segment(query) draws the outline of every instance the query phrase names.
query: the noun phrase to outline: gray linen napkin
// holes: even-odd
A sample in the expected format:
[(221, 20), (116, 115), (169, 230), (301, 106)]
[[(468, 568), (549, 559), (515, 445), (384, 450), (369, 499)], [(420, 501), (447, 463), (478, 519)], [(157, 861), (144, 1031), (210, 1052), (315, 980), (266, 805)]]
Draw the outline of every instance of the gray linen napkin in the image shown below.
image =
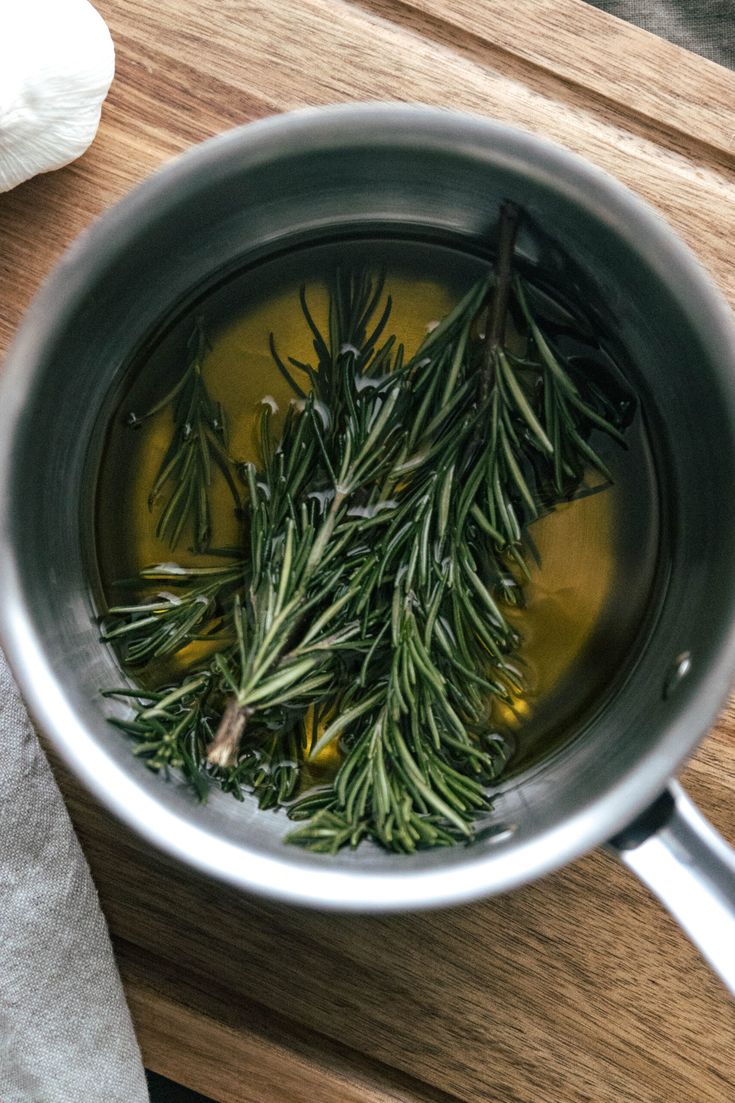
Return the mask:
[(7, 667), (0, 652), (0, 729), (3, 753), (0, 774), (0, 1103), (147, 1103), (148, 1095), (140, 1056), (107, 931), (91, 876), (60, 794)]

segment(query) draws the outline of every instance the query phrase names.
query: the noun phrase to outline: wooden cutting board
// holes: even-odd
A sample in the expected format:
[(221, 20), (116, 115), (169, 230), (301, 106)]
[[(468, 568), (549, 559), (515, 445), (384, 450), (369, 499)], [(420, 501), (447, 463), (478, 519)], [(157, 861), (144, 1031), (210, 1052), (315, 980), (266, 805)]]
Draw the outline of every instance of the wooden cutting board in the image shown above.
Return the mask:
[[(611, 859), (599, 853), (508, 897), (448, 912), (385, 918), (324, 916), (256, 902), (202, 879), (152, 851), (113, 821), (60, 769), (60, 780), (95, 876), (117, 950), (146, 1062), (152, 1068), (227, 1103), (384, 1103), (401, 1100), (488, 1103), (725, 1103), (735, 1097), (735, 1008), (673, 923)], [(611, 171), (663, 213), (693, 248), (735, 305), (735, 193), (734, 182), (735, 75), (573, 0), (357, 0), (96, 0), (117, 42), (117, 73), (94, 147), (79, 163), (0, 196), (0, 348), (4, 349), (33, 293), (63, 249), (89, 221), (170, 156), (229, 126), (301, 105), (358, 99), (415, 100), (474, 110), (546, 135)], [(735, 709), (731, 705), (686, 772), (685, 783), (720, 830), (735, 841)]]

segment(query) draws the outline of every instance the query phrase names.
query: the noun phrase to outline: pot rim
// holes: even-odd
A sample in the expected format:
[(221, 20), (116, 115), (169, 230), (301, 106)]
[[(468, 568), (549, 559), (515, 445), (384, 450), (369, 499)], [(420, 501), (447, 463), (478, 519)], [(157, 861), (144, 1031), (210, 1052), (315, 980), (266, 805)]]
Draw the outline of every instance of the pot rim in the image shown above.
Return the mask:
[[(75, 712), (57, 680), (22, 593), (18, 564), (23, 549), (12, 546), (8, 536), (13, 490), (4, 474), (0, 483), (0, 636), (33, 717), (86, 787), (123, 822), (170, 855), (234, 886), (288, 902), (327, 908), (378, 912), (455, 904), (515, 887), (555, 869), (618, 833), (656, 797), (711, 724), (727, 692), (735, 667), (735, 593), (730, 594), (729, 628), (717, 642), (717, 659), (703, 671), (696, 671), (697, 691), (686, 698), (673, 724), (633, 769), (544, 835), (503, 850), (471, 853), (461, 863), (421, 870), (402, 869), (398, 861), (393, 873), (329, 867), (330, 860), (285, 848), (283, 857), (273, 858), (217, 836), (157, 802), (104, 748)], [(626, 239), (645, 240), (663, 280), (682, 290), (710, 328), (709, 341), (723, 351), (726, 365), (735, 374), (735, 328), (727, 303), (686, 246), (653, 210), (615, 179), (562, 147), (515, 127), (478, 116), (420, 105), (368, 103), (304, 109), (251, 123), (215, 137), (180, 155), (131, 191), (71, 244), (33, 301), (10, 350), (0, 384), (0, 472), (9, 472), (15, 429), (32, 379), (29, 371), (81, 281), (89, 281), (111, 251), (124, 248), (126, 229), (165, 203), (167, 195), (240, 150), (263, 159), (313, 147), (332, 151), (366, 140), (393, 146), (460, 150), (492, 146), (497, 160), (524, 164), (526, 171), (553, 176), (560, 190), (584, 191), (588, 204)], [(735, 396), (730, 413), (735, 425)]]

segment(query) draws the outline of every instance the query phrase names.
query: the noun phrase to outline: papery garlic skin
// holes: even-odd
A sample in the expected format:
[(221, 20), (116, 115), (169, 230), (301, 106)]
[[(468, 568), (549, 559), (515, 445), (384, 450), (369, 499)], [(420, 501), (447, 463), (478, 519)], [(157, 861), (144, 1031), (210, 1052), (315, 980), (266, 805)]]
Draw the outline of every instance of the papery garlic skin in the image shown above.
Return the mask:
[(113, 78), (115, 63), (114, 47), (106, 22), (87, 0), (0, 0), (0, 192), (6, 191), (37, 174), (62, 167), (83, 154), (94, 139), (100, 120), (101, 107)]

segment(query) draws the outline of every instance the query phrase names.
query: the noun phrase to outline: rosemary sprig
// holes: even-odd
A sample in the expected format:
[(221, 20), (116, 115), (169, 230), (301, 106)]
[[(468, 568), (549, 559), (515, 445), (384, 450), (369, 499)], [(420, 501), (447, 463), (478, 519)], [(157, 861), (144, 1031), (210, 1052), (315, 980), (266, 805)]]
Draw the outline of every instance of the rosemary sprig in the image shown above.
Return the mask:
[[(269, 428), (270, 407), (263, 403), (260, 434), (263, 469), (259, 476), (251, 464), (246, 469), (249, 491), (250, 576), (245, 597), (236, 603), (235, 618), (238, 646), (234, 661), (220, 666), (233, 694), (208, 755), (209, 762), (222, 767), (234, 766), (246, 725), (254, 713), (285, 705), (305, 711), (321, 698), (335, 692), (335, 667), (341, 649), (360, 633), (360, 620), (345, 618), (344, 610), (358, 599), (366, 572), (350, 557), (359, 534), (351, 516), (351, 506), (401, 446), (392, 413), (401, 391), (389, 375), (382, 383), (375, 374), (386, 366), (392, 342), (380, 347), (378, 343), (388, 315), (386, 308), (375, 325), (369, 327), (381, 294), (366, 277), (348, 276), (331, 302), (328, 340), (318, 330), (302, 293), (302, 309), (313, 334), (318, 368), (290, 361), (317, 384), (308, 396), (291, 380), (300, 404), (290, 408), (280, 441), (274, 446)], [(271, 341), (277, 365), (290, 378)], [(374, 386), (359, 386), (359, 382), (376, 379)]]
[[(318, 327), (302, 290), (301, 308), (313, 342), (314, 364), (282, 357), (271, 337), (273, 360), (295, 393), (279, 438), (273, 436), (268, 402), (261, 405), (260, 464), (241, 467), (248, 494), (244, 511), (246, 561), (173, 580), (160, 571), (151, 583), (163, 580), (175, 590), (110, 610), (103, 637), (124, 646), (133, 663), (170, 654), (198, 637), (222, 641), (215, 654), (180, 684), (140, 698), (134, 719), (122, 723), (154, 769), (177, 765), (202, 793), (210, 776), (236, 795), (247, 785), (265, 808), (290, 803), (298, 790), (301, 766), (336, 741), (342, 761), (332, 783), (289, 804), (289, 815), (299, 823), (290, 840), (326, 853), (368, 838), (401, 852), (468, 839), (508, 756), (508, 744), (492, 724), (492, 701), (511, 705), (523, 687), (516, 632), (506, 616), (508, 606), (523, 604), (525, 529), (539, 514), (576, 492), (589, 468), (610, 477), (589, 436), (597, 429), (620, 441), (618, 410), (600, 387), (583, 389), (531, 305), (524, 278), (512, 266), (518, 211), (509, 205), (502, 210), (497, 270), (474, 285), (409, 359), (387, 330), (391, 305), (380, 282), (363, 273), (336, 275), (325, 332)], [(514, 341), (505, 335), (512, 318)]]
[(170, 407), (173, 419), (173, 432), (150, 492), (148, 503), (150, 510), (162, 496), (165, 500), (156, 527), (156, 535), (174, 548), (178, 545), (186, 524), (191, 523), (194, 550), (200, 552), (208, 548), (212, 533), (210, 489), (214, 467), (220, 470), (228, 486), (236, 509), (241, 507), (239, 491), (233, 475), (233, 463), (227, 451), (226, 419), (221, 404), (211, 398), (203, 379), (203, 365), (208, 346), (202, 325), (198, 322), (188, 346), (189, 363), (181, 378), (165, 396), (141, 417), (131, 415), (128, 422), (135, 427)]
[(217, 721), (217, 715), (210, 702), (212, 679), (206, 671), (186, 676), (179, 684), (165, 687), (158, 691), (134, 690), (127, 688), (108, 690), (104, 695), (136, 702), (137, 708), (133, 719), (112, 718), (110, 722), (134, 739), (133, 753), (143, 758), (151, 769), (158, 771), (174, 768), (182, 771), (200, 800), (205, 800), (208, 792), (208, 779), (203, 763), (206, 744)]
[(141, 571), (138, 582), (164, 584), (168, 587), (140, 601), (112, 606), (100, 622), (102, 640), (117, 646), (124, 661), (132, 667), (173, 655), (194, 640), (217, 638), (230, 617), (232, 597), (242, 586), (243, 563), (210, 567), (184, 568), (174, 564), (161, 564), (145, 568)]

